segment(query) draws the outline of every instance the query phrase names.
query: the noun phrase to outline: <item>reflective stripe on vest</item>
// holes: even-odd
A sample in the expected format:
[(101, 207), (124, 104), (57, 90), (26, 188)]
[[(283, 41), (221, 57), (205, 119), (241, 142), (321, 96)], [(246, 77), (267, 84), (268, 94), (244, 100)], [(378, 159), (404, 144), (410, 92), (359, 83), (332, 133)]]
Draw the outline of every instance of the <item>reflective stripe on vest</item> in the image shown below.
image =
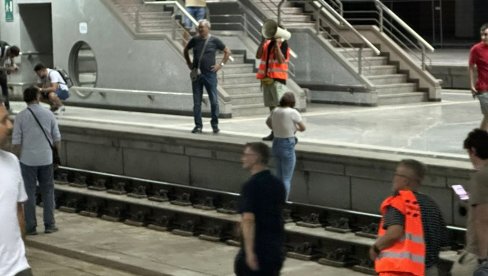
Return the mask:
[(274, 57), (274, 53), (272, 50), (270, 53), (268, 63), (268, 69), (266, 73), (266, 62), (268, 58), (268, 47), (271, 41), (266, 41), (263, 47), (263, 52), (261, 58), (261, 60), (256, 76), (257, 79), (262, 79), (266, 77), (277, 79), (281, 79), (286, 80), (288, 77), (288, 73), (289, 51), (288, 47), (287, 52), (285, 59), (283, 63), (279, 63), (279, 61)]
[[(404, 236), (393, 245), (381, 251), (378, 257), (375, 261), (375, 268), (378, 273), (385, 272), (408, 272), (414, 275), (423, 276), (425, 271), (425, 245), (422, 221), (421, 218), (420, 207), (413, 192), (409, 191), (399, 191), (397, 195), (388, 198), (381, 204), (381, 213), (383, 216), (386, 214), (388, 207), (393, 207), (402, 213), (405, 217), (404, 230)], [(380, 237), (385, 235), (386, 231), (383, 227), (384, 222), (382, 218), (378, 233)]]
[(414, 262), (424, 264), (425, 260), (425, 257), (423, 256), (412, 254), (409, 252), (402, 252), (398, 253), (396, 252), (381, 252), (378, 257), (378, 259), (387, 258), (404, 259), (408, 259)]

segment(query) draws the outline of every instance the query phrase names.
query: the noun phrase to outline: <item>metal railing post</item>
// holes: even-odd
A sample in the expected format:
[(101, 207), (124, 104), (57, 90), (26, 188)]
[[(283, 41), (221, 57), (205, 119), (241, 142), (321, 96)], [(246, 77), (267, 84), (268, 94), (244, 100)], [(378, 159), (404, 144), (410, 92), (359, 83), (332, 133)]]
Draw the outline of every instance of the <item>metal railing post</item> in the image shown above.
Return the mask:
[(420, 43), (421, 48), (422, 52), (421, 57), (421, 67), (424, 72), (426, 70), (426, 66), (425, 62), (426, 56), (425, 46)]
[(247, 15), (245, 12), (243, 15), (243, 22), (244, 20), (243, 25), (244, 33), (249, 36), (248, 33), (248, 24)]
[(140, 11), (145, 4), (142, 6), (138, 7), (137, 11), (136, 12), (135, 25), (135, 29), (137, 33), (140, 32), (140, 23), (139, 19), (140, 15)]
[(376, 2), (376, 8), (378, 9), (379, 15), (379, 26), (380, 32), (383, 32), (384, 24), (384, 17), (383, 10), (380, 5), (379, 6)]
[(281, 24), (281, 6), (284, 4), (285, 0), (281, 0), (279, 4), (278, 5), (277, 23), (280, 24)]
[(361, 44), (360, 48), (359, 46), (358, 55), (358, 74), (361, 75), (362, 75), (362, 58), (363, 44)]
[(321, 25), (320, 18), (320, 12), (319, 10), (315, 10), (315, 14), (316, 18), (315, 24), (316, 34), (319, 34), (320, 30), (320, 23)]

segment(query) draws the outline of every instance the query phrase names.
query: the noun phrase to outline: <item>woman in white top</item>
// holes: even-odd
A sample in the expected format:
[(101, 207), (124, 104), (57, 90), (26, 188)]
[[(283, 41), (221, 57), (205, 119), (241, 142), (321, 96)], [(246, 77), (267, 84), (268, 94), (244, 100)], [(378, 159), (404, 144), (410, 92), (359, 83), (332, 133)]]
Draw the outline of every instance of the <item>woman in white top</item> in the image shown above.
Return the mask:
[(295, 131), (305, 131), (305, 127), (300, 114), (294, 107), (296, 102), (294, 94), (291, 92), (286, 92), (280, 100), (279, 107), (275, 108), (267, 119), (266, 123), (270, 129), (272, 129), (274, 136), (272, 148), (272, 152), (275, 159), (276, 169), (276, 176), (284, 183), (287, 194), (287, 199), (290, 192), (291, 182), (296, 161), (295, 148), (296, 141), (295, 136)]

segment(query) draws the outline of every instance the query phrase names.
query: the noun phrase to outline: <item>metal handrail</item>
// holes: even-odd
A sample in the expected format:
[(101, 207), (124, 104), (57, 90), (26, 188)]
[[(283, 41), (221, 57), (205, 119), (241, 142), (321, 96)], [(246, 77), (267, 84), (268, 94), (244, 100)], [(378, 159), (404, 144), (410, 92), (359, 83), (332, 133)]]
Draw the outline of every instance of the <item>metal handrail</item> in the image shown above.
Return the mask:
[[(315, 11), (316, 21), (315, 27), (317, 34), (323, 32), (327, 37), (327, 39), (334, 41), (337, 47), (343, 50), (342, 54), (348, 58), (350, 62), (357, 62), (357, 69), (359, 74), (363, 74), (363, 68), (372, 67), (371, 63), (363, 56), (364, 47), (356, 47), (351, 43), (345, 37), (340, 35), (340, 30), (337, 28), (345, 28), (349, 30), (361, 40), (366, 48), (370, 48), (376, 56), (382, 54), (372, 43), (363, 36), (353, 27), (336, 11), (329, 4), (322, 0), (321, 1), (301, 0), (288, 0), (291, 2), (309, 3)], [(325, 30), (320, 21), (334, 21), (334, 23), (327, 26), (336, 34), (339, 36), (340, 41), (337, 40), (332, 34)], [(347, 50), (342, 44), (343, 44), (352, 49), (357, 49), (357, 55), (353, 55), (352, 52)], [(275, 9), (270, 9), (275, 15), (277, 14), (276, 10), (278, 6), (273, 0), (267, 3), (273, 3)], [(327, 12), (333, 16), (332, 18), (324, 13)], [(261, 3), (266, 3), (261, 0)]]
[(325, 8), (330, 12), (332, 12), (335, 17), (339, 20), (343, 26), (347, 27), (348, 30), (353, 32), (359, 39), (375, 52), (376, 55), (380, 55), (381, 52), (367, 39), (361, 34), (357, 30), (356, 28), (355, 28), (336, 11), (326, 2), (322, 0), (318, 0), (322, 5)]
[[(375, 4), (376, 4), (378, 8), (385, 12), (396, 22), (403, 28), (420, 43), (422, 47), (424, 47), (430, 51), (430, 52), (434, 52), (435, 50), (433, 46), (431, 45), (426, 41), (406, 23), (392, 11), (380, 1), (379, 0), (375, 0)], [(380, 29), (382, 29), (383, 28), (382, 21), (380, 21)]]

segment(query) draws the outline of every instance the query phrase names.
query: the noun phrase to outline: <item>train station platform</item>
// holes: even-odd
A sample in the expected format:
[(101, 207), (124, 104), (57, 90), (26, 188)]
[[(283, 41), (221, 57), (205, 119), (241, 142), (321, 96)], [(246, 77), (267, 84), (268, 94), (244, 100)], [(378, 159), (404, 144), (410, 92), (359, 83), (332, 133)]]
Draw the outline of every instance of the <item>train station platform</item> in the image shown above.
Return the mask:
[[(443, 90), (443, 100), (439, 102), (433, 102), (375, 107), (370, 107), (324, 104), (310, 104), (306, 112), (302, 114), (304, 121), (307, 126), (307, 131), (297, 134), (299, 144), (324, 145), (342, 148), (355, 148), (376, 151), (397, 153), (399, 152), (417, 155), (432, 156), (439, 158), (468, 160), (462, 148), (462, 142), (468, 132), (474, 128), (479, 127), (482, 117), (478, 101), (473, 99), (468, 90)], [(199, 135), (190, 133), (193, 127), (193, 117), (86, 108), (68, 106), (63, 114), (58, 117), (60, 125), (81, 122), (99, 126), (107, 125), (119, 127), (123, 129), (132, 128), (141, 128), (165, 131), (173, 131), (186, 134), (191, 138)], [(265, 116), (256, 116), (225, 119), (220, 119), (220, 129), (219, 137), (241, 137), (251, 141), (255, 141), (269, 134), (269, 130), (265, 124)], [(204, 118), (203, 136), (212, 135), (209, 118)], [(25, 107), (25, 103), (15, 102), (12, 105), (15, 114)]]
[[(66, 275), (127, 276), (133, 275), (158, 276), (168, 275), (181, 276), (202, 276), (206, 275), (225, 276), (233, 275), (233, 262), (239, 248), (233, 246), (201, 240), (191, 237), (178, 236), (167, 232), (159, 232), (143, 227), (136, 227), (68, 213), (56, 212), (56, 221), (61, 231), (49, 235), (41, 233), (35, 236), (28, 236), (26, 241), (29, 260), (35, 275), (62, 276)], [(359, 276), (364, 274), (345, 268), (338, 268), (321, 265), (315, 262), (303, 261), (287, 258), (281, 275), (304, 275), (311, 276), (328, 275), (333, 276), (338, 275)], [(38, 212), (38, 219), (42, 219), (42, 213)]]

